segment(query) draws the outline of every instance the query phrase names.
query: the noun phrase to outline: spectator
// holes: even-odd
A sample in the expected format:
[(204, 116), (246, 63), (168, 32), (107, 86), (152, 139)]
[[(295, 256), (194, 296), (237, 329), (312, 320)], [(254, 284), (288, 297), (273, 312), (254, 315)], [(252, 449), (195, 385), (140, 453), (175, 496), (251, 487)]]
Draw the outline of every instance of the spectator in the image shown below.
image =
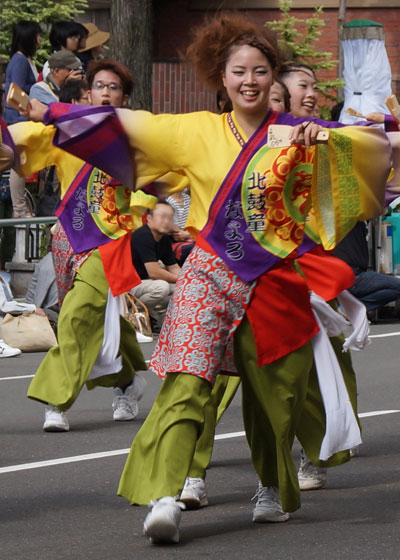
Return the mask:
[[(140, 285), (132, 289), (131, 293), (137, 297), (147, 306), (155, 331), (160, 328), (166, 311), (167, 305), (180, 271), (172, 250), (169, 234), (173, 228), (174, 210), (168, 202), (158, 202), (149, 213), (147, 224), (133, 232), (131, 244), (133, 263), (142, 281)], [(160, 260), (165, 267), (160, 265)]]
[[(84, 47), (86, 39), (88, 33), (86, 28), (78, 22), (62, 20), (53, 24), (49, 36), (51, 47), (53, 53), (62, 50), (68, 50), (75, 54), (77, 53), (79, 49)], [(45, 80), (49, 72), (48, 60), (43, 67), (41, 79)], [(73, 77), (79, 80), (83, 75), (83, 68), (81, 64), (79, 66), (79, 75), (78, 73)]]
[[(76, 75), (74, 74), (80, 67), (80, 62), (74, 54), (68, 50), (60, 50), (52, 54), (48, 62), (50, 71), (47, 75), (45, 80), (40, 81), (33, 85), (30, 91), (30, 99), (36, 99), (47, 106), (54, 101), (59, 101), (59, 97), (62, 86), (66, 83), (69, 77)], [(39, 177), (38, 182), (40, 190), (39, 198), (37, 202), (36, 212), (37, 216), (54, 215), (55, 209), (59, 202), (60, 196), (60, 182), (57, 175), (55, 166), (50, 167), (39, 171)], [(87, 90), (85, 93), (87, 98)]]
[[(14, 160), (14, 154), (12, 150), (9, 146), (2, 142), (1, 128), (0, 129), (0, 219), (12, 218), (12, 206), (9, 183), (10, 171), (9, 172)], [(15, 245), (15, 228), (7, 227), (0, 230), (0, 268), (5, 269), (5, 263), (11, 261), (14, 253)], [(6, 127), (3, 120), (0, 124), (0, 127)]]
[(49, 252), (37, 263), (25, 295), (25, 303), (35, 304), (36, 308), (42, 310), (54, 327), (56, 326), (59, 312), (58, 295), (52, 253)]
[(365, 222), (358, 222), (356, 225), (337, 247), (334, 253), (335, 256), (345, 261), (354, 271), (356, 278), (354, 285), (349, 289), (350, 293), (362, 302), (366, 307), (368, 312), (372, 311), (381, 307), (390, 302), (400, 299), (400, 279), (396, 277), (376, 272), (376, 271), (369, 269), (369, 253), (367, 239), (367, 227)]
[(76, 104), (80, 104), (84, 105), (89, 104), (88, 93), (88, 83), (84, 80), (79, 80), (71, 79), (67, 80), (61, 88), (59, 94), (59, 101), (66, 103)]
[(84, 71), (86, 71), (90, 62), (96, 60), (103, 58), (104, 52), (103, 46), (110, 39), (110, 33), (99, 30), (95, 24), (89, 22), (84, 24), (84, 26), (88, 33), (85, 46), (79, 49), (77, 56), (78, 56), (82, 63)]
[[(28, 94), (32, 85), (36, 82), (38, 75), (36, 67), (33, 61), (33, 57), (40, 44), (40, 39), (41, 29), (38, 23), (31, 21), (22, 20), (14, 25), (12, 43), (10, 53), (11, 57), (6, 70), (5, 96), (7, 96), (11, 83), (15, 83), (24, 91)], [(25, 198), (25, 179), (18, 176), (14, 170), (10, 171), (10, 187), (14, 218), (20, 218), (32, 215), (27, 206)], [(6, 104), (4, 114), (4, 118), (7, 124), (12, 124), (18, 122), (28, 120), (21, 116), (17, 110)]]
[(46, 79), (36, 83), (32, 87), (30, 91), (30, 99), (36, 99), (46, 105), (48, 105), (52, 102), (59, 101), (59, 93), (61, 88), (74, 71), (80, 68), (80, 62), (73, 53), (67, 50), (61, 50), (52, 54), (48, 62), (50, 71), (47, 75)]
[(174, 210), (174, 226), (171, 234), (172, 242), (172, 247), (174, 254), (179, 266), (182, 266), (194, 245), (194, 240), (192, 236), (185, 228), (190, 206), (190, 195), (187, 188), (183, 191), (172, 194), (165, 200), (170, 204)]
[[(2, 165), (8, 165), (9, 152), (7, 151), (7, 147), (0, 144), (0, 219), (7, 219), (12, 218), (13, 211), (10, 190), (10, 171), (1, 172)], [(14, 227), (5, 227), (0, 229), (0, 269), (4, 270), (6, 267), (6, 263), (10, 263), (14, 255), (16, 234)], [(2, 153), (3, 148), (5, 152), (3, 157)]]

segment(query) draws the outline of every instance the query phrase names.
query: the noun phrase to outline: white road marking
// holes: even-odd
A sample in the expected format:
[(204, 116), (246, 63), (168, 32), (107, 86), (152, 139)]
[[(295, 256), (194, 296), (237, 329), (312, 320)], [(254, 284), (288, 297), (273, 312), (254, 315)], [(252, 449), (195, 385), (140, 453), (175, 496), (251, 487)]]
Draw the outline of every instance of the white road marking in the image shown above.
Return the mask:
[(23, 464), (0, 468), (0, 474), (19, 471), (32, 469), (61, 464), (83, 461), (100, 458), (121, 455), (129, 453), (129, 448), (111, 451), (94, 453), (49, 460), (29, 463)]
[(359, 418), (368, 417), (382, 415), (395, 413), (400, 412), (400, 410), (384, 410), (382, 411), (375, 411), (363, 413), (358, 414)]
[(369, 335), (369, 338), (382, 338), (387, 337), (400, 336), (400, 332), (392, 332), (390, 333), (379, 334), (373, 335)]
[(0, 377), (0, 380), (12, 380), (19, 379), (32, 378), (35, 376), (33, 375), (24, 375), (22, 376), (3, 377)]
[[(11, 380), (20, 379), (33, 378), (34, 376), (34, 374), (30, 375), (13, 376), (5, 377), (0, 377), (0, 381), (3, 380)], [(145, 363), (148, 364), (149, 364), (149, 360), (146, 360)]]
[[(121, 455), (128, 454), (130, 448), (116, 450), (73, 456), (50, 460), (41, 461), (15, 465), (0, 468), (0, 474), (1, 474), (39, 468), (56, 465), (83, 461), (103, 458)], [(216, 435), (214, 439), (219, 440), (228, 439), (238, 437), (243, 437), (245, 434), (244, 430), (239, 432), (234, 432)], [(373, 411), (359, 414), (359, 417), (366, 417), (373, 416), (396, 413), (400, 412), (400, 410), (385, 410), (383, 411)]]
[(233, 438), (237, 437), (241, 437), (245, 435), (245, 432), (243, 431), (239, 432), (234, 432), (230, 433), (222, 434), (215, 435), (214, 440), (220, 440)]

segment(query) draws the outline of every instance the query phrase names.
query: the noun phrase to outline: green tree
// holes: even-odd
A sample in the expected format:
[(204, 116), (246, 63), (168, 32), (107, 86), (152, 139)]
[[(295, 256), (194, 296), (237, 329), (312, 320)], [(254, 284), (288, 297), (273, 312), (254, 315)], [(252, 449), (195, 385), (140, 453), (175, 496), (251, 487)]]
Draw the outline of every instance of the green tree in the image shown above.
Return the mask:
[[(306, 19), (294, 17), (291, 13), (292, 4), (292, 0), (280, 0), (280, 8), (282, 15), (281, 19), (267, 22), (268, 26), (279, 34), (281, 48), (284, 58), (288, 60), (307, 63), (316, 73), (318, 78), (318, 70), (330, 70), (336, 67), (338, 61), (334, 59), (332, 53), (320, 50), (315, 45), (322, 33), (325, 23), (322, 17), (323, 11), (323, 6), (315, 8), (311, 17)], [(336, 90), (343, 88), (344, 83), (342, 78), (332, 80), (320, 80), (317, 85), (320, 92), (325, 98), (333, 102), (338, 102)]]
[(49, 53), (49, 48), (48, 33), (53, 22), (61, 20), (73, 20), (76, 15), (84, 11), (81, 9), (88, 7), (88, 0), (0, 0), (0, 57), (8, 62), (12, 36), (12, 30), (13, 24), (21, 20), (29, 20), (37, 22), (41, 24), (43, 29), (42, 42), (40, 49), (36, 53), (35, 59), (39, 64), (43, 64), (47, 60)]

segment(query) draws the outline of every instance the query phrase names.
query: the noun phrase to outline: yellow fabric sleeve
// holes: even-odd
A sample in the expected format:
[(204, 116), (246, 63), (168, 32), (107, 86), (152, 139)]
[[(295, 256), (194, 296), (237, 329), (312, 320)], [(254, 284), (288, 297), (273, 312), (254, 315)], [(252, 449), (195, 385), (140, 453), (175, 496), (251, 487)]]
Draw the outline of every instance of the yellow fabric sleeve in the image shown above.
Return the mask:
[(47, 167), (55, 165), (58, 177), (61, 184), (61, 196), (63, 196), (79, 170), (85, 164), (82, 160), (68, 153), (53, 145), (53, 139), (56, 129), (52, 126), (46, 126), (42, 123), (37, 123), (30, 121), (13, 124), (8, 128), (20, 155), (20, 168), (17, 172), (22, 176), (28, 176)]
[(325, 249), (333, 249), (351, 230), (358, 220), (364, 220), (379, 216), (383, 211), (386, 185), (391, 169), (391, 147), (388, 137), (380, 127), (349, 126), (338, 129), (330, 129), (328, 145), (318, 144), (314, 166), (312, 186), (312, 203), (315, 214), (315, 222), (321, 240)]

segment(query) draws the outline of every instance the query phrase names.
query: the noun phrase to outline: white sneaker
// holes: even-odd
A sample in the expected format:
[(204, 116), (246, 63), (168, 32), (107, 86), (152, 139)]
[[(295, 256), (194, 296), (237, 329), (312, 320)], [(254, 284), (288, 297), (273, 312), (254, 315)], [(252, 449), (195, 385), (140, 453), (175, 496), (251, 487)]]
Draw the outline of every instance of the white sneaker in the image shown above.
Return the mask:
[(43, 430), (49, 432), (65, 432), (70, 430), (68, 419), (65, 413), (59, 411), (57, 407), (50, 405), (45, 406), (45, 421), (43, 425)]
[(144, 535), (147, 536), (152, 544), (163, 543), (179, 543), (179, 525), (181, 517), (181, 510), (186, 509), (183, 503), (176, 501), (174, 497), (168, 496), (152, 502), (149, 505), (153, 508), (144, 521), (143, 530)]
[(289, 520), (289, 513), (283, 512), (280, 501), (279, 490), (277, 487), (263, 487), (260, 481), (255, 496), (251, 499), (253, 500), (257, 497), (257, 502), (255, 507), (253, 510), (253, 522), (259, 523), (270, 522), (283, 522)]
[(136, 334), (136, 336), (138, 343), (146, 343), (153, 342), (153, 337), (147, 336), (137, 331)]
[(326, 485), (327, 479), (327, 468), (322, 468), (317, 466), (312, 463), (302, 451), (300, 465), (298, 473), (298, 478), (300, 490), (305, 491), (311, 490), (315, 490), (321, 488)]
[(14, 357), (19, 355), (23, 352), (20, 349), (12, 347), (8, 345), (3, 341), (5, 340), (0, 339), (0, 358)]
[(185, 484), (180, 497), (180, 501), (184, 503), (187, 509), (197, 509), (200, 507), (204, 507), (208, 505), (208, 501), (206, 487), (205, 482), (202, 478), (186, 477)]
[(114, 421), (130, 421), (137, 417), (139, 411), (138, 402), (142, 397), (147, 383), (143, 376), (136, 374), (131, 385), (126, 388), (124, 393), (119, 387), (114, 388), (114, 397), (112, 405), (113, 409), (113, 417)]

